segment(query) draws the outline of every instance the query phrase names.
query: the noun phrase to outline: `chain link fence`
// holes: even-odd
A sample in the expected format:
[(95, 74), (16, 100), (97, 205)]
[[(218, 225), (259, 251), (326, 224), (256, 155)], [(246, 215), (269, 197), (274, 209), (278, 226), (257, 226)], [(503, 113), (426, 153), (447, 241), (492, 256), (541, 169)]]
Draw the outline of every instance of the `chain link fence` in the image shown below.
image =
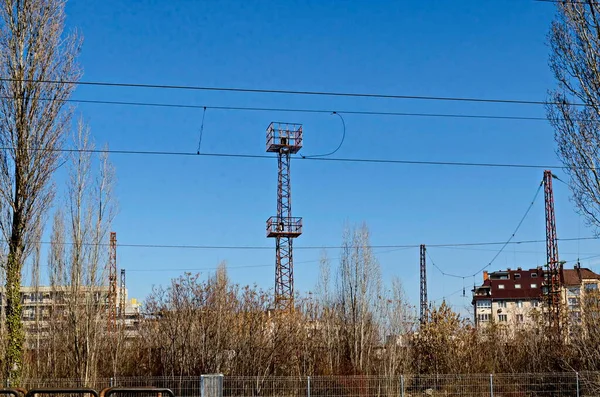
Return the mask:
[(155, 387), (171, 389), (177, 397), (414, 397), (418, 396), (513, 397), (585, 397), (600, 396), (600, 372), (567, 373), (483, 374), (404, 375), (394, 377), (378, 376), (325, 376), (303, 377), (249, 377), (239, 376), (205, 375), (198, 377), (130, 377), (97, 379), (88, 383), (77, 379), (25, 379), (22, 384), (25, 389), (46, 388), (88, 387), (98, 390), (111, 386), (124, 387)]

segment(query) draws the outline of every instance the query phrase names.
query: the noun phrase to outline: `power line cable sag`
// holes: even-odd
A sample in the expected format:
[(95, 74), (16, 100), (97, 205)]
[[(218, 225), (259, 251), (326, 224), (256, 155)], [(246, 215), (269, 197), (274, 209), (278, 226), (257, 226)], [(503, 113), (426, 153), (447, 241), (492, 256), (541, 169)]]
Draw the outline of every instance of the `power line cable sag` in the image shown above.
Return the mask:
[(517, 225), (517, 226), (509, 238), (506, 242), (495, 255), (490, 262), (478, 271), (472, 274), (464, 277), (473, 277), (492, 265), (494, 262), (504, 250), (509, 243), (510, 243), (517, 233), (534, 205), (543, 185), (543, 180), (539, 185), (533, 198), (527, 209)]
[(456, 275), (448, 273), (447, 273), (444, 271), (438, 266), (435, 263), (431, 257), (428, 251), (426, 249), (426, 254), (429, 260), (434, 267), (444, 276), (446, 276), (456, 278), (465, 278), (462, 276)]
[[(557, 165), (495, 163), (461, 162), (415, 160), (389, 159), (347, 158), (311, 157), (291, 156), (294, 158), (300, 160), (339, 162), (352, 163), (390, 164), (405, 165), (430, 165), (472, 167), (499, 168), (545, 169), (568, 169), (569, 167)], [(105, 154), (128, 155), (163, 156), (185, 156), (189, 157), (198, 156), (222, 158), (268, 159), (271, 160), (276, 159), (272, 156), (267, 155), (232, 153), (205, 153), (174, 151), (157, 151), (101, 149), (70, 149), (66, 148), (54, 149), (29, 148), (30, 151), (49, 151), (69, 153), (92, 153)], [(15, 150), (15, 147), (0, 147), (0, 150)]]
[[(441, 96), (405, 95), (393, 94), (371, 93), (343, 92), (298, 90), (231, 87), (201, 86), (183, 85), (153, 84), (114, 82), (90, 81), (53, 80), (15, 79), (5, 78), (0, 78), (0, 81), (20, 82), (50, 84), (69, 84), (83, 86), (99, 86), (117, 88), (134, 88), (175, 90), (210, 91), (249, 93), (293, 95), (365, 98), (392, 99), (435, 101), (467, 102), (484, 103), (495, 103), (529, 105), (546, 105), (550, 104), (561, 105), (559, 103), (535, 100), (530, 100), (470, 97)], [(581, 106), (588, 106), (581, 103), (574, 103), (570, 105)]]

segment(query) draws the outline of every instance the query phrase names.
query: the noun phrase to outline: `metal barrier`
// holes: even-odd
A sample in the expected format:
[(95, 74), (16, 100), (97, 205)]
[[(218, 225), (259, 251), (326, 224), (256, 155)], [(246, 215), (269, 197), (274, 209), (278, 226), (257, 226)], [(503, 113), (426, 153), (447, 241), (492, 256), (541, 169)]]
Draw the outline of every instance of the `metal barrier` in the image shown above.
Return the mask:
[(110, 388), (106, 388), (101, 391), (99, 397), (109, 397), (113, 395), (118, 393), (129, 394), (154, 394), (159, 397), (175, 397), (175, 396), (172, 390), (167, 388), (143, 387), (128, 388), (124, 387), (112, 387)]
[(85, 388), (40, 388), (38, 389), (32, 389), (28, 391), (25, 395), (25, 397), (34, 397), (41, 394), (52, 395), (62, 394), (79, 395), (83, 396), (88, 394), (94, 397), (100, 397), (97, 391), (93, 389)]

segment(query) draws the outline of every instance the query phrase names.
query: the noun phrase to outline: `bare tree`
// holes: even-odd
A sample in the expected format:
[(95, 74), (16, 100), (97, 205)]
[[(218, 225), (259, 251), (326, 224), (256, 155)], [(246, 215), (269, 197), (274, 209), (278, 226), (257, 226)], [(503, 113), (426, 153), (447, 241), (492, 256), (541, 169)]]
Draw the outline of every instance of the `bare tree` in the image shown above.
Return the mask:
[[(114, 172), (104, 153), (99, 160), (99, 172), (94, 172), (94, 162), (90, 153), (94, 146), (90, 140), (88, 128), (80, 121), (74, 138), (76, 151), (72, 152), (69, 157), (70, 173), (66, 210), (58, 215), (65, 214), (66, 224), (59, 218), (55, 218), (49, 267), (54, 297), (64, 304), (58, 309), (63, 312), (53, 319), (55, 329), (60, 336), (52, 349), (62, 350), (65, 346), (72, 354), (64, 355), (67, 362), (64, 366), (68, 376), (75, 376), (85, 383), (90, 382), (96, 377), (99, 351), (102, 344), (106, 344), (105, 335), (106, 319), (104, 306), (107, 292), (100, 287), (106, 285), (108, 256), (106, 254), (106, 243), (111, 222), (115, 214), (115, 208), (112, 190)], [(65, 242), (69, 243), (65, 249)]]
[(557, 88), (551, 91), (547, 111), (548, 117), (555, 130), (555, 136), (558, 146), (558, 154), (569, 176), (573, 199), (578, 211), (583, 214), (588, 222), (596, 228), (600, 227), (600, 176), (599, 171), (600, 159), (600, 54), (600, 2), (590, 1), (557, 1), (557, 16), (553, 23), (548, 37), (551, 49), (550, 66), (557, 82)]
[[(50, 204), (53, 196), (51, 177), (56, 168), (63, 136), (69, 127), (70, 113), (65, 110), (65, 102), (70, 96), (74, 88), (73, 82), (81, 75), (74, 60), (80, 47), (76, 36), (63, 37), (65, 0), (7, 0), (0, 3), (0, 70), (3, 78), (0, 82), (0, 96), (5, 99), (0, 104), (0, 143), (2, 147), (0, 158), (0, 204), (2, 208), (0, 223), (0, 228), (8, 245), (8, 257), (6, 262), (7, 330), (7, 348), (4, 373), (17, 385), (22, 369), (24, 335), (20, 299), (21, 272), (25, 261), (31, 249), (30, 238)], [(54, 81), (60, 83), (46, 84), (40, 81)]]
[(360, 228), (346, 229), (344, 233), (338, 276), (338, 295), (339, 309), (347, 351), (354, 371), (359, 372), (364, 372), (368, 369), (369, 359), (372, 352), (373, 344), (371, 343), (376, 336), (374, 318), (377, 302), (381, 292), (381, 284), (380, 267), (370, 248), (369, 230), (364, 223)]

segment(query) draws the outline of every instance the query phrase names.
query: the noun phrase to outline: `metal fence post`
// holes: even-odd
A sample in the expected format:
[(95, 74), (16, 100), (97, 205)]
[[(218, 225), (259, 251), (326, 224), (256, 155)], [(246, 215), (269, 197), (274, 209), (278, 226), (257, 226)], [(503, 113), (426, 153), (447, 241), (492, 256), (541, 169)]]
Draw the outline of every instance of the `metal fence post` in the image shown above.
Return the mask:
[(311, 381), (310, 376), (307, 376), (307, 397), (310, 397), (311, 393)]
[(209, 375), (201, 375), (200, 382), (200, 397), (223, 397), (223, 374), (211, 374)]
[(492, 397), (494, 396), (493, 387), (493, 374), (490, 374), (490, 396)]
[(580, 397), (580, 390), (579, 375), (577, 371), (576, 374), (576, 396), (579, 397)]
[(401, 397), (404, 397), (405, 388), (404, 385), (404, 375), (402, 375), (400, 376), (401, 390)]

